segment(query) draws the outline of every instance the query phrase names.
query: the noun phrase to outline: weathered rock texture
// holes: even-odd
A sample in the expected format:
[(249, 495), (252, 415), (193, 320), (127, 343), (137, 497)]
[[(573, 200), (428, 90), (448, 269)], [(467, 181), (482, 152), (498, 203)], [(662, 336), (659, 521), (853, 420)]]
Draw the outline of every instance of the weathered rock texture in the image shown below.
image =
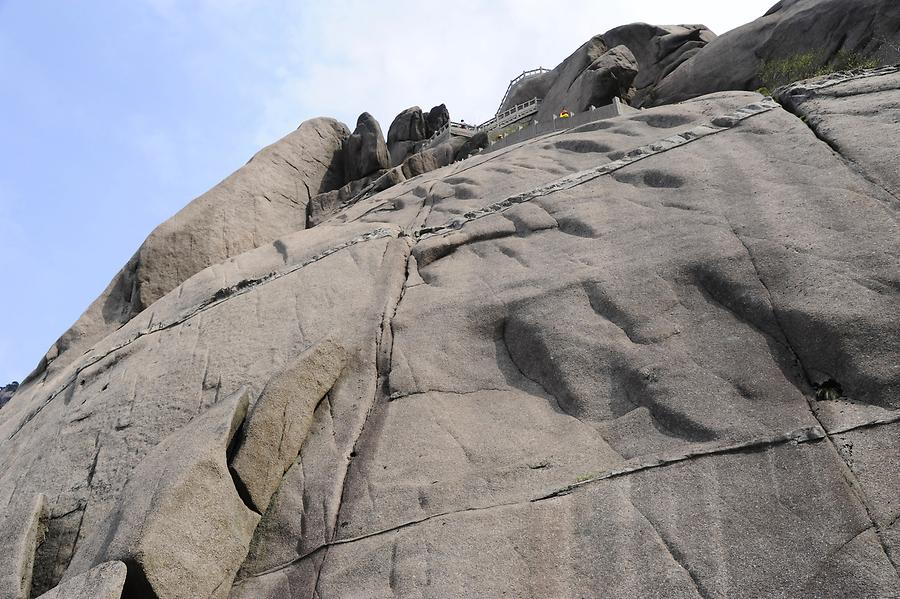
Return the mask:
[(70, 580), (41, 595), (39, 599), (121, 599), (127, 572), (127, 566), (118, 560), (101, 564), (85, 572), (74, 577)]
[(123, 561), (129, 569), (125, 590), (128, 596), (169, 597), (227, 597), (231, 581), (245, 557), (259, 516), (244, 504), (229, 473), (226, 452), (247, 411), (248, 393), (240, 390), (213, 406), (155, 446), (132, 472), (115, 510), (79, 544), (66, 576), (71, 577), (110, 560)]
[(154, 230), (131, 259), (73, 326), (52, 346), (38, 367), (22, 384), (44, 379), (64, 369), (94, 344), (124, 324), (199, 271), (254, 248), (271, 243), (280, 236), (306, 227), (306, 203), (315, 194), (342, 186), (346, 181), (340, 155), (341, 146), (349, 133), (344, 125), (332, 119), (320, 118), (304, 122), (297, 130), (257, 153), (249, 162), (208, 192), (199, 197)]
[(28, 599), (31, 595), (33, 567), (37, 547), (43, 541), (47, 528), (47, 498), (42, 493), (30, 498), (22, 494), (8, 502), (0, 521), (0, 536), (3, 540), (4, 553), (0, 562), (0, 599)]
[(232, 470), (239, 480), (253, 508), (260, 512), (264, 511), (285, 474), (297, 457), (309, 431), (315, 409), (336, 381), (344, 366), (346, 350), (329, 339), (318, 344), (303, 354), (283, 372), (274, 377), (266, 386), (255, 406), (232, 462)]
[(426, 127), (426, 135), (429, 137), (446, 125), (450, 120), (450, 116), (449, 111), (444, 103), (434, 107), (424, 115)]
[(763, 85), (759, 72), (763, 61), (788, 59), (801, 53), (814, 52), (818, 65), (826, 64), (842, 51), (876, 58), (886, 64), (900, 63), (900, 4), (894, 0), (781, 0), (761, 18), (724, 34), (708, 44), (665, 77), (644, 96), (643, 105), (662, 105), (722, 90), (753, 90)]
[(591, 105), (598, 106), (610, 103), (614, 96), (638, 106), (660, 81), (682, 63), (693, 56), (717, 36), (702, 25), (655, 26), (643, 23), (634, 23), (615, 28), (588, 41), (554, 70), (525, 78), (513, 86), (505, 100), (498, 109), (498, 113), (536, 97), (546, 101), (545, 110), (538, 118), (549, 118), (563, 109), (582, 111)]
[(319, 194), (310, 199), (307, 206), (307, 226), (313, 226), (318, 225), (336, 213), (343, 206), (351, 203), (366, 193), (376, 193), (405, 180), (401, 166), (385, 170), (380, 170), (367, 177), (350, 182), (338, 189)]
[(346, 170), (347, 180), (352, 181), (364, 178), (376, 172), (390, 167), (390, 157), (385, 140), (380, 127), (376, 119), (365, 111), (359, 116), (355, 130), (345, 142), (343, 149), (343, 162)]
[(428, 139), (450, 121), (449, 112), (445, 104), (441, 104), (424, 113), (417, 105), (406, 109), (396, 116), (389, 128), (387, 141), (392, 167), (402, 164), (406, 158), (414, 154), (416, 149), (421, 146), (421, 142)]
[(615, 28), (603, 34), (603, 40), (610, 47), (624, 45), (632, 52), (639, 66), (639, 71), (634, 81), (635, 92), (630, 102), (636, 106), (642, 105), (647, 94), (652, 92), (659, 82), (681, 64), (696, 54), (717, 36), (703, 25), (688, 25), (658, 26), (641, 23), (635, 23)]
[(608, 104), (617, 96), (627, 100), (631, 97), (632, 84), (638, 72), (638, 63), (629, 49), (623, 46), (609, 48), (604, 41), (603, 36), (596, 36), (583, 45), (549, 73), (540, 76), (552, 80), (536, 117), (539, 122), (550, 119), (564, 109), (579, 112), (586, 110), (592, 105), (597, 106)]
[[(900, 138), (900, 71), (888, 70), (811, 82), (778, 93), (783, 105), (750, 92), (720, 93), (546, 135), (419, 174), (341, 208), (329, 219), (200, 270), (81, 354), (23, 387), (0, 415), (0, 504), (25, 509), (39, 492), (47, 496), (51, 521), (35, 559), (35, 594), (75, 580), (103, 562), (117, 559), (128, 565), (125, 596), (259, 598), (304, 597), (683, 597), (688, 598), (893, 597), (900, 586), (900, 196), (895, 149)], [(25, 554), (14, 546), (0, 548), (0, 564)], [(574, 82), (587, 66), (563, 70)]]

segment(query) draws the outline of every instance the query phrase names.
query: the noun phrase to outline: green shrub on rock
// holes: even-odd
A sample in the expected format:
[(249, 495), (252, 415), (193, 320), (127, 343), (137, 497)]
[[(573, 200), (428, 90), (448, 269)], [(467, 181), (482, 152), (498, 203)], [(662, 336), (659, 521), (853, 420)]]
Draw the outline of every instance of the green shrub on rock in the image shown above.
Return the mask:
[(761, 64), (758, 76), (762, 83), (760, 90), (768, 91), (784, 85), (798, 81), (828, 74), (839, 71), (878, 67), (880, 62), (875, 58), (866, 56), (859, 53), (847, 51), (841, 51), (837, 53), (829, 60), (821, 52), (811, 51), (795, 54), (786, 58), (765, 60)]

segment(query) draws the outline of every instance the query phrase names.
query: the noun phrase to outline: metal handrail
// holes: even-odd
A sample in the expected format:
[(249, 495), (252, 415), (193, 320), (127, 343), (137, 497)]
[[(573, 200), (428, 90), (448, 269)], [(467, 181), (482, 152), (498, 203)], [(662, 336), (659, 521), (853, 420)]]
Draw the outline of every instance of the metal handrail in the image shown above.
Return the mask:
[(454, 131), (462, 131), (466, 132), (475, 131), (479, 129), (462, 122), (448, 121), (430, 137), (426, 140), (424, 142), (422, 146), (423, 149), (431, 145), (432, 142), (437, 139), (450, 129), (451, 135)]
[(506, 101), (513, 87), (521, 81), (529, 77), (549, 72), (551, 70), (541, 67), (535, 69), (524, 71), (518, 76), (511, 80), (505, 93), (498, 107), (497, 113), (498, 113)]
[(525, 116), (536, 112), (543, 99), (535, 97), (523, 103), (517, 105), (499, 114), (478, 126), (476, 129), (480, 131), (497, 129), (509, 123), (514, 122)]

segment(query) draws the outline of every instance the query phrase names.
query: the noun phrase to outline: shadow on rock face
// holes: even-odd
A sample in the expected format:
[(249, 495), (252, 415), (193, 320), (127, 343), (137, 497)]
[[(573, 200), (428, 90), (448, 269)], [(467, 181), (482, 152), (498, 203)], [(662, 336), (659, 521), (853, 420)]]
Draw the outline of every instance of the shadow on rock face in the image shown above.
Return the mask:
[(660, 170), (652, 169), (636, 172), (617, 172), (612, 177), (617, 181), (639, 187), (644, 187), (668, 189), (677, 189), (682, 187), (685, 183), (683, 178)]
[(511, 305), (509, 315), (502, 325), (502, 333), (497, 341), (498, 357), (506, 353), (515, 369), (504, 369), (508, 384), (533, 393), (533, 383), (554, 399), (562, 411), (580, 420), (599, 424), (617, 419), (638, 408), (648, 409), (653, 426), (664, 435), (691, 442), (707, 442), (716, 439), (716, 433), (696, 420), (680, 403), (685, 388), (696, 384), (689, 373), (680, 372), (676, 365), (669, 363), (653, 348), (634, 343), (629, 336), (630, 318), (598, 294), (592, 299), (584, 288), (571, 287)]
[(693, 119), (685, 115), (677, 114), (668, 114), (656, 112), (652, 114), (644, 114), (633, 117), (631, 120), (645, 123), (652, 127), (659, 128), (672, 128), (685, 125), (693, 121)]

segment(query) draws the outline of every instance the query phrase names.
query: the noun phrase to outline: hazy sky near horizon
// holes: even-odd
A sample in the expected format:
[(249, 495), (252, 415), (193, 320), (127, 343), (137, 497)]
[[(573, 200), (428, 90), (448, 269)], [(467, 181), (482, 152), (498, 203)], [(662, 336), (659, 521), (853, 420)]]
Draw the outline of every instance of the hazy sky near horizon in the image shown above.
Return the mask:
[(81, 315), (154, 227), (244, 163), (258, 150), (315, 116), (333, 116), (353, 127), (360, 111), (372, 112), (386, 131), (393, 117), (407, 106), (446, 103), (453, 118), (479, 123), (493, 114), (510, 78), (537, 65), (552, 68), (591, 36), (628, 22), (703, 23), (719, 34), (761, 16), (776, 0), (746, 0), (739, 4), (710, 0), (627, 0), (540, 2), (534, 0), (432, 1), (147, 0), (72, 2), (41, 0), (0, 0), (0, 126), (4, 139), (0, 157), (0, 383), (24, 379), (53, 342)]

